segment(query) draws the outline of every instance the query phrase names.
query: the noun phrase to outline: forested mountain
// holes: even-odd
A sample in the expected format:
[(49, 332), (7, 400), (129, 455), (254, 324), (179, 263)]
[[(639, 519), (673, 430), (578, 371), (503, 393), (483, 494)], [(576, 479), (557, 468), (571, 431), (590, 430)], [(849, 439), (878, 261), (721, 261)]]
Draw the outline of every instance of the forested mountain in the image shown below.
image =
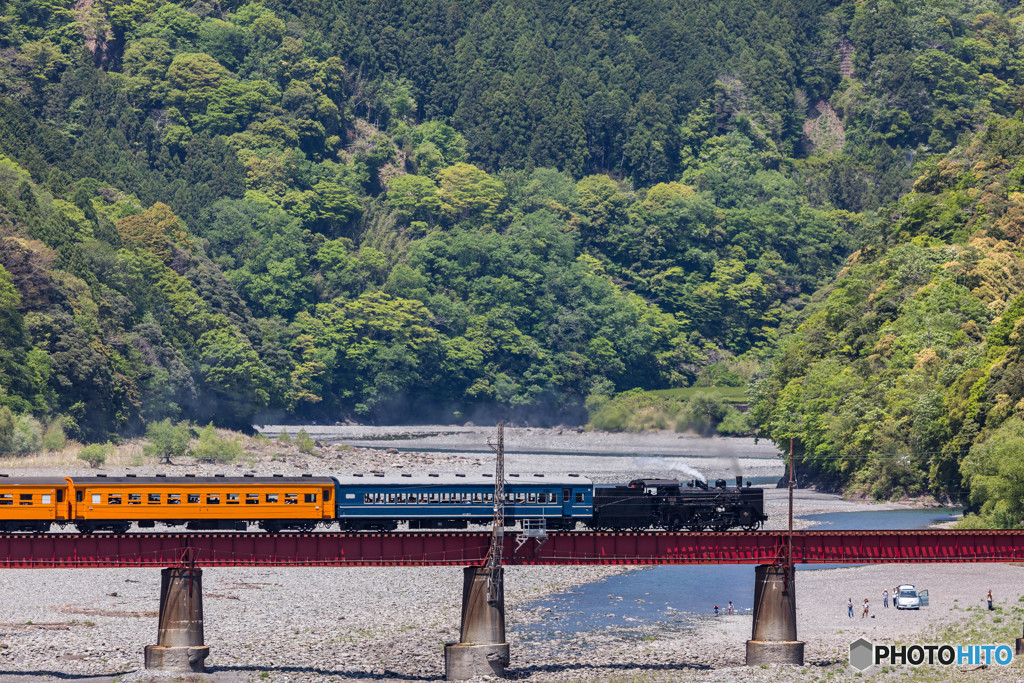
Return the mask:
[[(547, 2), (445, 0), (205, 2), (130, 0), (0, 0), (0, 404), (10, 409), (8, 423), (61, 418), (72, 435), (92, 439), (135, 432), (165, 417), (241, 426), (254, 419), (447, 420), (492, 415), (539, 421), (581, 420), (585, 398), (629, 389), (685, 386), (735, 358), (765, 359), (816, 290), (831, 283), (850, 252), (862, 249), (850, 269), (881, 265), (886, 256), (920, 231), (903, 227), (911, 183), (965, 136), (1021, 109), (1022, 62), (1019, 8), (995, 2), (919, 4), (883, 0)], [(807, 362), (763, 383), (762, 414), (773, 437), (785, 432), (771, 422), (789, 380), (810, 366)], [(962, 220), (962, 205), (918, 222)], [(962, 246), (974, 233), (966, 228), (939, 238)]]
[(755, 409), (767, 433), (780, 442), (795, 436), (800, 471), (811, 479), (838, 488), (852, 486), (877, 496), (932, 494), (954, 500), (970, 499), (986, 525), (1019, 526), (1024, 516), (1019, 442), (1024, 435), (1024, 295), (1024, 262), (1019, 248), (1024, 229), (1024, 126), (1019, 115), (1012, 119), (991, 118), (979, 132), (941, 159), (924, 165), (913, 191), (881, 214), (879, 235), (852, 256), (836, 281), (816, 294), (794, 333), (784, 337), (767, 377), (757, 387)]

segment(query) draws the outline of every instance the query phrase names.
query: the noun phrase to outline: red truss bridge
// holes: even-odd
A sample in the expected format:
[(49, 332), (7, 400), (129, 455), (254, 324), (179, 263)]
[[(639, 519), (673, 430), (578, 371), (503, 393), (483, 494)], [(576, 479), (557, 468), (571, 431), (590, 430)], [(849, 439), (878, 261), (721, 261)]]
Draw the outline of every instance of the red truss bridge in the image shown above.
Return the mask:
[[(89, 568), (190, 566), (201, 567), (270, 566), (284, 567), (407, 566), (471, 566), (484, 564), (490, 541), (489, 532), (324, 533), (243, 533), (13, 534), (0, 536), (0, 568)], [(505, 538), (504, 563), (508, 565), (663, 565), (730, 564), (775, 565), (785, 562), (789, 549), (789, 534), (783, 530), (752, 532), (551, 532), (545, 539), (520, 537), (510, 532)], [(792, 559), (795, 564), (1024, 562), (1024, 531), (993, 530), (971, 531), (829, 531), (794, 531), (792, 542)]]

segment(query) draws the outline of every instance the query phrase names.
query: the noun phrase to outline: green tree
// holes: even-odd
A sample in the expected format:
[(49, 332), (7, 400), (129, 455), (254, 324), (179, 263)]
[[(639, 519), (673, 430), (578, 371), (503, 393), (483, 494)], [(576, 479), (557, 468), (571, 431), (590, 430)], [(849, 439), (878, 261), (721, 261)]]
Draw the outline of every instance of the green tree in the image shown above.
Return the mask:
[(176, 457), (183, 457), (188, 451), (192, 436), (191, 426), (186, 422), (180, 422), (175, 424), (168, 418), (151, 424), (147, 427), (145, 435), (149, 443), (144, 449), (145, 455), (153, 457), (158, 457), (162, 463), (173, 464), (171, 458)]

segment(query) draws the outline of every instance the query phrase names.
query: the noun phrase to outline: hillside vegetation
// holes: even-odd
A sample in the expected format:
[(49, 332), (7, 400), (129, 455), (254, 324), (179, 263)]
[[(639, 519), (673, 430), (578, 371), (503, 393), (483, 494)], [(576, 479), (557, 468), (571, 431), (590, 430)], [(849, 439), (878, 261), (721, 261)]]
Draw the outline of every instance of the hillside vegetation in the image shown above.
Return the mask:
[[(1015, 310), (1016, 256), (1013, 116), (1024, 101), (1019, 8), (1010, 4), (831, 0), (683, 2), (476, 3), (463, 0), (199, 2), (160, 0), (0, 0), (0, 407), (0, 444), (59, 425), (72, 437), (95, 441), (138, 433), (166, 419), (240, 427), (266, 419), (407, 421), (505, 418), (538, 422), (583, 421), (618, 392), (714, 385), (715, 368), (758, 367), (797, 323), (757, 391), (757, 417), (773, 439), (800, 431), (812, 475), (837, 486), (856, 484), (882, 495), (926, 490), (956, 497), (964, 490), (960, 458), (1013, 412), (999, 349), (1015, 344), (1008, 311)], [(814, 372), (828, 388), (853, 374), (864, 384), (818, 392), (866, 408), (815, 408)], [(903, 325), (923, 326), (924, 342), (911, 341)], [(853, 458), (904, 450), (908, 458)]]
[(1024, 355), (1024, 295), (1024, 263), (1019, 246), (1024, 230), (1024, 125), (1020, 120), (991, 118), (981, 132), (935, 163), (926, 164), (912, 192), (884, 212), (879, 237), (852, 256), (835, 283), (818, 292), (795, 332), (783, 339), (768, 376), (755, 387), (755, 412), (767, 432), (777, 440), (796, 437), (804, 474), (836, 488), (851, 486), (877, 496), (933, 494), (954, 500), (969, 499), (988, 524), (1016, 526), (1022, 521), (1019, 438), (1024, 434)]

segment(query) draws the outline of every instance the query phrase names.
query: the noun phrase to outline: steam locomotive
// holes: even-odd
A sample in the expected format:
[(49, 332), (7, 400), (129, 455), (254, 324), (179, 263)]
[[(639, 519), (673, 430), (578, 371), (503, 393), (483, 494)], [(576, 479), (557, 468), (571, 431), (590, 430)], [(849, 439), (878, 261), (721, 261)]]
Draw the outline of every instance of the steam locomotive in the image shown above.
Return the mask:
[[(494, 511), (494, 479), (492, 475), (438, 474), (423, 475), (371, 473), (329, 477), (253, 477), (137, 476), (109, 477), (10, 477), (0, 474), (0, 532), (47, 531), (55, 524), (62, 528), (70, 525), (82, 532), (109, 531), (124, 534), (133, 523), (144, 529), (157, 524), (203, 530), (246, 530), (251, 523), (268, 532), (287, 530), (309, 531), (319, 526), (334, 526), (347, 531), (394, 531), (403, 523), (410, 529), (454, 529), (491, 522)], [(721, 478), (711, 486), (701, 481), (680, 482), (668, 479), (636, 479), (625, 485), (596, 485), (581, 475), (559, 476), (508, 474), (504, 489), (505, 524), (543, 524), (546, 529), (571, 530), (581, 525), (594, 530), (697, 530), (757, 529), (764, 523), (763, 491), (738, 477), (734, 487)]]

